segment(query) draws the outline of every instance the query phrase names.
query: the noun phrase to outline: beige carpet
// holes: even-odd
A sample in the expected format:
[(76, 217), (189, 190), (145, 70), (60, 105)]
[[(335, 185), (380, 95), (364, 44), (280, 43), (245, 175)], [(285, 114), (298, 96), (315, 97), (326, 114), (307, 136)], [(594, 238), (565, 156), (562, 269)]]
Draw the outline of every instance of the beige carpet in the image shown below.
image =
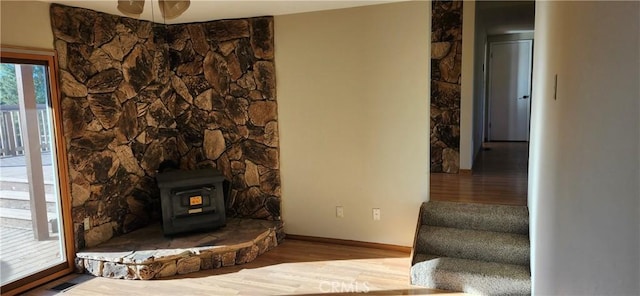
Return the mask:
[(425, 287), (450, 290), (483, 295), (527, 295), (531, 294), (530, 269), (530, 247), (528, 231), (528, 211), (526, 207), (514, 206), (471, 204), (431, 201), (422, 205), (420, 213), (420, 226), (418, 230), (411, 270), (411, 283)]

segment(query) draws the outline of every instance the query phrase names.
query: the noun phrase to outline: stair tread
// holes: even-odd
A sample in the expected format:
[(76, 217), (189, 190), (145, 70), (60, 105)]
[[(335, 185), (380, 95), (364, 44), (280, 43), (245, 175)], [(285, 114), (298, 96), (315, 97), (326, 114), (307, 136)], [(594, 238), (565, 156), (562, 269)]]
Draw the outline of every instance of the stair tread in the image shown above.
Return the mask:
[[(0, 208), (0, 217), (5, 218), (15, 219), (22, 220), (31, 220), (31, 212), (30, 210), (18, 209)], [(56, 213), (48, 212), (47, 213), (47, 218), (49, 219), (54, 218), (58, 215)]]
[(421, 285), (426, 287), (458, 291), (462, 291), (468, 293), (488, 295), (525, 295), (531, 293), (531, 275), (529, 266), (491, 262), (467, 259), (444, 257), (435, 255), (418, 253), (414, 255), (414, 263), (411, 268), (411, 278), (412, 284)]
[(461, 229), (424, 225), (420, 228), (416, 248), (416, 252), (459, 258), (472, 259), (477, 259), (496, 262), (516, 264), (529, 264), (530, 248), (529, 236), (528, 235), (477, 230)]
[(426, 225), (469, 229), (528, 234), (529, 223), (528, 222), (528, 210), (526, 206), (495, 205), (489, 204), (474, 204), (453, 202), (435, 201), (423, 202), (421, 213), (421, 224)]
[[(0, 190), (0, 191), (0, 199), (9, 199), (26, 201), (30, 200), (30, 193), (25, 191), (2, 190)], [(45, 196), (45, 201), (55, 203), (56, 199), (55, 194), (51, 193), (46, 193)]]
[(419, 253), (415, 254), (414, 265), (418, 263), (430, 261), (431, 264), (438, 264), (437, 268), (450, 271), (473, 273), (485, 273), (503, 276), (509, 278), (519, 278), (526, 279), (530, 278), (530, 271), (529, 266), (525, 265), (491, 262), (479, 260), (457, 258), (428, 254)]
[(456, 235), (465, 235), (463, 236), (472, 235), (481, 235), (482, 237), (493, 238), (511, 238), (519, 240), (529, 240), (529, 234), (512, 233), (495, 231), (485, 230), (470, 229), (451, 227), (438, 226), (428, 225), (423, 225), (420, 229), (427, 229), (443, 231), (451, 232), (455, 232)]

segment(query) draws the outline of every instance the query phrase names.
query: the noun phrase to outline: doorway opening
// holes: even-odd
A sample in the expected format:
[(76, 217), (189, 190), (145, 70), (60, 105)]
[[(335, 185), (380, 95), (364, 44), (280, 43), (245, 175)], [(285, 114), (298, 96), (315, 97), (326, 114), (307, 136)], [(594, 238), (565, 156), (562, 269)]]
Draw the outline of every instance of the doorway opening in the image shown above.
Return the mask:
[[(473, 55), (462, 53), (464, 57), (474, 56), (471, 62), (462, 60), (462, 68), (473, 69), (472, 78), (462, 83), (462, 89), (473, 83), (471, 103), (466, 103), (459, 92), (462, 103), (458, 104), (461, 116), (459, 123), (459, 170), (447, 175), (434, 170), (434, 152), (439, 152), (438, 141), (434, 141), (434, 134), (438, 135), (437, 122), (438, 117), (434, 117), (434, 97), (440, 94), (434, 92), (434, 83), (432, 82), (432, 136), (431, 143), (432, 158), (430, 190), (430, 200), (519, 205), (527, 205), (528, 142), (529, 136), (533, 35), (535, 15), (535, 1), (478, 1), (473, 4), (475, 12), (472, 18), (463, 14), (461, 28), (466, 20), (473, 22), (472, 38), (466, 33), (460, 43), (471, 42)], [(440, 46), (432, 42), (432, 65), (440, 65), (439, 61), (434, 59), (434, 46)], [(437, 111), (446, 109), (440, 106), (435, 106)], [(469, 43), (462, 50), (470, 50)], [(471, 63), (473, 67), (464, 66), (466, 62)], [(466, 75), (463, 69), (461, 76)], [(436, 97), (436, 103), (441, 101)], [(436, 121), (436, 130), (433, 126)]]
[(62, 133), (61, 110), (56, 86), (54, 56), (52, 52), (2, 48), (0, 70), (0, 164), (0, 240), (2, 248), (0, 263), (2, 271), (0, 279), (2, 292), (17, 292), (72, 271), (74, 258), (73, 231), (71, 220), (64, 140)]

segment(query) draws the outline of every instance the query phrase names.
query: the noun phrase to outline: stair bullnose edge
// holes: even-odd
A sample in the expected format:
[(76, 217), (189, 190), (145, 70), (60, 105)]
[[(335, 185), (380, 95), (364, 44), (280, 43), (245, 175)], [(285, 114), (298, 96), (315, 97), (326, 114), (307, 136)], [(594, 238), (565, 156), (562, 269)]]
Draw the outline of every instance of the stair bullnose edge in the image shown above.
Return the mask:
[(528, 210), (526, 206), (495, 205), (491, 204), (479, 204), (436, 201), (430, 201), (422, 204), (420, 213), (422, 224), (426, 225), (489, 231), (525, 234), (529, 234), (529, 223)]
[(484, 295), (531, 295), (531, 288), (530, 271), (527, 266), (445, 257), (422, 254), (417, 254), (411, 269), (411, 284), (434, 289), (439, 289)]

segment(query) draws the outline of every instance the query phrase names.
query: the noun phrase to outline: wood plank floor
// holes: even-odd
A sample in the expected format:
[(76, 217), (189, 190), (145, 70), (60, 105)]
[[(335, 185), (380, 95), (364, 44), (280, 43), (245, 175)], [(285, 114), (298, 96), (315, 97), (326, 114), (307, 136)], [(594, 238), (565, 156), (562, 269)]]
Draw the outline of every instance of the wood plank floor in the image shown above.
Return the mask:
[(432, 173), (430, 177), (430, 200), (478, 203), (484, 203), (514, 205), (527, 205), (528, 171), (528, 142), (489, 142), (482, 145), (489, 150), (482, 150), (476, 159), (472, 175), (456, 174)]
[(138, 281), (97, 278), (85, 275), (72, 275), (50, 283), (25, 294), (32, 296), (55, 295), (49, 288), (66, 281), (80, 283), (65, 291), (63, 295), (257, 295), (338, 295), (354, 293), (363, 293), (373, 295), (430, 295), (434, 294), (465, 295), (459, 293), (427, 289), (409, 284), (410, 254), (403, 252), (294, 240), (285, 240), (283, 244), (259, 257), (253, 262), (243, 265), (194, 273), (160, 280)]
[[(327, 295), (339, 295), (360, 292), (375, 295), (429, 295), (433, 294), (464, 295), (459, 293), (427, 289), (409, 285), (410, 255), (402, 252), (286, 239), (283, 244), (248, 264), (194, 273), (160, 280), (144, 281), (118, 280), (81, 275), (71, 275), (28, 292), (24, 295), (40, 296), (57, 294), (49, 288), (64, 282), (77, 282), (78, 284), (65, 291), (64, 295)], [(486, 143), (485, 147), (490, 149), (481, 152), (475, 162), (473, 175), (431, 174), (431, 200), (519, 205), (527, 205), (527, 177), (528, 143)]]

